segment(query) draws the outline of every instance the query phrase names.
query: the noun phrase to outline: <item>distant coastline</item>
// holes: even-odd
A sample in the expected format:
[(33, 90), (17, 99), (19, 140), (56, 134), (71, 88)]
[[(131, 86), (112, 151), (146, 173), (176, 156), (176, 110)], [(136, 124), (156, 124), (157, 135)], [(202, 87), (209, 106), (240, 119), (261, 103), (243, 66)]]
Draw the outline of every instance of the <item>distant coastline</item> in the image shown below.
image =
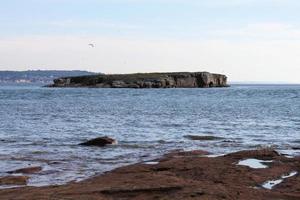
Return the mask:
[(0, 84), (3, 83), (7, 83), (26, 84), (35, 83), (46, 84), (50, 84), (53, 80), (54, 79), (61, 77), (68, 76), (79, 76), (90, 75), (94, 75), (97, 73), (92, 72), (77, 70), (28, 70), (26, 71), (0, 71)]

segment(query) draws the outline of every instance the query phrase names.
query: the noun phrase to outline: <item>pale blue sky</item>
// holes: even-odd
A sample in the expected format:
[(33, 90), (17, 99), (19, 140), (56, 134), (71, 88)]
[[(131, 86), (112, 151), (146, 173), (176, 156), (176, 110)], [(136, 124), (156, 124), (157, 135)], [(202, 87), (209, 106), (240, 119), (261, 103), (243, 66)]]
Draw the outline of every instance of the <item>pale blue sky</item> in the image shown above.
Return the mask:
[(77, 35), (86, 34), (96, 35), (100, 34), (112, 36), (113, 35), (133, 34), (144, 35), (152, 37), (185, 37), (190, 36), (200, 38), (207, 37), (207, 32), (209, 31), (238, 28), (243, 27), (248, 24), (253, 24), (265, 22), (280, 23), (285, 23), (298, 25), (300, 17), (300, 2), (296, 0), (185, 0), (76, 0), (1, 0), (0, 12), (1, 32), (1, 36), (22, 35), (39, 35), (43, 34), (50, 35), (64, 34), (66, 35), (73, 34)]
[[(300, 74), (300, 4), (300, 0), (25, 0), (0, 0), (0, 70), (51, 69), (83, 69), (108, 73), (120, 73), (158, 71), (200, 71), (204, 70), (220, 73), (225, 73), (234, 81), (267, 81), (300, 82), (300, 78), (294, 74)], [(87, 43), (95, 43), (95, 48), (90, 48)]]

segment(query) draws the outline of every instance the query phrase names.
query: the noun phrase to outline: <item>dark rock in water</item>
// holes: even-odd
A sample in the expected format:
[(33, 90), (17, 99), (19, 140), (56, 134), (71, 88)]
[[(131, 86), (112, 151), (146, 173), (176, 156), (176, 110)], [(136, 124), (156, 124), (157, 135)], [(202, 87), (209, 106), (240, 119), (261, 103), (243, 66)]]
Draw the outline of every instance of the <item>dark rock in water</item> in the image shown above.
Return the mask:
[(29, 178), (30, 177), (24, 176), (8, 176), (4, 177), (1, 177), (0, 180), (0, 185), (26, 185)]
[(39, 172), (42, 170), (42, 167), (38, 166), (34, 167), (23, 168), (19, 169), (7, 172), (7, 173), (14, 174), (20, 173), (27, 174), (31, 174)]
[(185, 135), (184, 137), (191, 140), (220, 140), (225, 138), (213, 136), (209, 136), (205, 135), (207, 136), (192, 135)]
[(89, 146), (97, 146), (101, 147), (111, 144), (117, 144), (117, 141), (111, 138), (104, 136), (106, 137), (101, 137), (90, 140), (86, 142), (80, 144), (80, 145)]
[(54, 84), (48, 87), (86, 87), (109, 88), (195, 88), (202, 87), (200, 88), (217, 87), (227, 87), (227, 76), (220, 74), (212, 74), (208, 72), (174, 72), (172, 73), (148, 73), (126, 74), (102, 75), (97, 75), (74, 77), (67, 77), (56, 79), (54, 80)]
[(292, 150), (300, 150), (300, 146), (298, 147), (292, 147)]

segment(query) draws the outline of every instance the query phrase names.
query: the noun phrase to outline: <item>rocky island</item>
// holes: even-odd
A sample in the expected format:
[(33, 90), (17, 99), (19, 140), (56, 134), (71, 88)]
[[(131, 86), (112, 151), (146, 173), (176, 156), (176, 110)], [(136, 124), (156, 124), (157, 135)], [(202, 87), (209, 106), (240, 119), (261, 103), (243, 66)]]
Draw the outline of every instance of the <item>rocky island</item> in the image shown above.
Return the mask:
[(171, 73), (144, 73), (128, 74), (96, 75), (81, 76), (73, 77), (69, 77), (59, 78), (54, 80), (54, 84), (48, 86), (50, 87), (85, 87), (108, 88), (197, 88), (220, 87), (227, 87), (227, 76), (220, 74), (214, 74), (207, 72), (173, 72)]

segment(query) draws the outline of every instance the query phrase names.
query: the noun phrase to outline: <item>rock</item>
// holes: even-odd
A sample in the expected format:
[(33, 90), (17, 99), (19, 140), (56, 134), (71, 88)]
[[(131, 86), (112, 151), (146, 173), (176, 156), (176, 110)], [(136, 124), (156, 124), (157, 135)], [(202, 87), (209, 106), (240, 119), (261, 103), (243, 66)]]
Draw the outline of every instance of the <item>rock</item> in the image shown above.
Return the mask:
[(293, 147), (290, 149), (295, 150), (300, 150), (300, 146), (298, 147)]
[(42, 167), (38, 166), (34, 166), (36, 167), (32, 167), (17, 169), (18, 170), (9, 171), (6, 173), (15, 174), (20, 173), (27, 174), (31, 174), (39, 172), (42, 170)]
[(125, 188), (114, 188), (104, 189), (100, 192), (104, 194), (109, 194), (126, 193), (143, 192), (171, 192), (175, 190), (180, 190), (184, 187), (183, 186), (177, 185), (173, 186), (164, 186), (142, 187), (141, 186), (128, 188), (124, 187)]
[(127, 87), (130, 88), (139, 88), (141, 87), (137, 84), (131, 83), (133, 84), (128, 84)]
[(88, 141), (80, 144), (80, 145), (89, 146), (97, 146), (102, 147), (108, 145), (117, 144), (117, 141), (111, 138), (104, 136), (106, 137), (99, 137)]
[(30, 177), (24, 176), (8, 176), (4, 177), (1, 177), (0, 180), (0, 185), (26, 185), (29, 178)]
[(123, 88), (127, 86), (127, 84), (123, 81), (113, 81), (111, 85), (112, 88)]
[(210, 87), (227, 87), (227, 76), (219, 74), (214, 74), (207, 72), (174, 72), (172, 73), (146, 73), (128, 74), (96, 75), (76, 77), (70, 77), (55, 79), (53, 84), (48, 87), (88, 87), (111, 88), (176, 88), (196, 88), (201, 87), (205, 88)]
[[(300, 165), (299, 158), (286, 158), (285, 156), (279, 155), (271, 149), (261, 149), (257, 150), (245, 151), (233, 153), (219, 157), (212, 157), (202, 156), (202, 152), (184, 152), (180, 154), (182, 156), (175, 156), (159, 159), (159, 163), (155, 165), (145, 165), (143, 162), (119, 168), (103, 174), (89, 178), (80, 182), (71, 182), (61, 186), (33, 187), (23, 187), (12, 189), (0, 189), (0, 199), (93, 199), (105, 200), (110, 199), (132, 199), (153, 200), (157, 199), (172, 200), (190, 200), (194, 199), (213, 200), (277, 200), (281, 199), (288, 200), (293, 200), (300, 199), (300, 176), (294, 173), (299, 173)], [(238, 165), (239, 161), (250, 158), (254, 158), (273, 161), (268, 168), (262, 169), (250, 169), (246, 167)], [(265, 183), (273, 180), (277, 180), (279, 177), (287, 177), (275, 187), (270, 190), (264, 188)]]
[(219, 140), (224, 138), (221, 137), (211, 136), (205, 135), (207, 136), (192, 135), (185, 135), (184, 137), (191, 140)]
[(259, 149), (250, 151), (244, 150), (246, 151), (241, 151), (233, 153), (231, 153), (224, 156), (227, 157), (232, 157), (236, 159), (249, 158), (253, 158), (263, 160), (271, 160), (277, 157), (278, 157), (282, 156), (275, 150), (271, 148), (262, 148), (264, 149)]

